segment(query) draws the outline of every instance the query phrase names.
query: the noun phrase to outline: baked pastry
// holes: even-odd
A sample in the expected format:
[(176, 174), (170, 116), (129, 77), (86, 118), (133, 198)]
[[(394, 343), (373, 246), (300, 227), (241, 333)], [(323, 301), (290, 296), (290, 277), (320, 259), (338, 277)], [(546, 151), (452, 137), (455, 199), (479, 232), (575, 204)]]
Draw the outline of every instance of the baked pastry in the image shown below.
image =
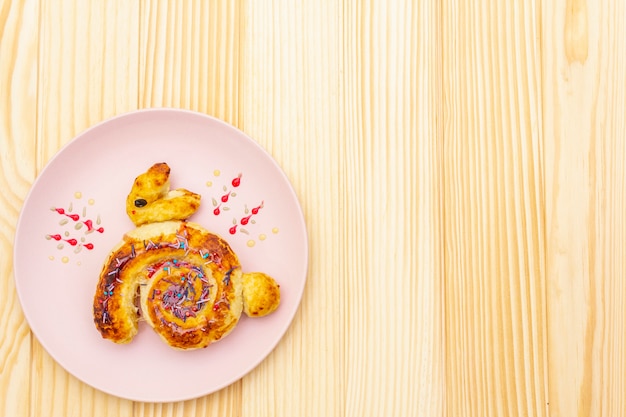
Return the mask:
[(148, 223), (172, 220), (182, 220), (188, 218), (197, 211), (200, 205), (201, 196), (185, 189), (170, 190), (170, 167), (165, 163), (157, 163), (150, 167), (147, 171), (136, 178), (132, 188), (126, 199), (126, 211), (132, 222), (138, 226)]
[[(239, 259), (225, 240), (196, 223), (177, 219), (146, 223), (127, 233), (108, 256), (102, 269), (93, 302), (94, 322), (102, 337), (117, 343), (129, 343), (137, 333), (140, 317), (148, 323), (166, 343), (176, 349), (187, 350), (201, 348), (221, 339), (231, 332), (238, 322), (242, 312), (251, 317), (261, 317), (274, 311), (280, 303), (280, 288), (273, 278), (261, 272), (243, 273)], [(147, 171), (147, 179), (135, 183), (131, 195), (148, 196), (136, 187), (147, 184), (157, 184), (150, 175), (161, 175), (162, 167)], [(159, 217), (143, 211), (142, 219)], [(151, 207), (162, 207), (157, 200), (152, 200)]]
[(276, 283), (273, 278), (266, 274), (261, 272), (244, 273), (242, 278), (243, 284), (243, 310), (246, 315), (252, 317), (263, 317), (273, 312), (278, 308), (280, 301), (280, 292), (279, 287)]
[[(94, 305), (94, 318), (100, 331), (104, 337), (119, 343), (129, 342), (137, 332), (139, 314), (172, 347), (182, 349), (204, 347), (228, 334), (237, 323), (243, 309), (242, 272), (238, 258), (224, 240), (196, 224), (179, 221), (167, 221), (141, 226), (125, 235), (121, 243), (109, 256), (102, 271)], [(137, 307), (137, 296), (141, 302)]]

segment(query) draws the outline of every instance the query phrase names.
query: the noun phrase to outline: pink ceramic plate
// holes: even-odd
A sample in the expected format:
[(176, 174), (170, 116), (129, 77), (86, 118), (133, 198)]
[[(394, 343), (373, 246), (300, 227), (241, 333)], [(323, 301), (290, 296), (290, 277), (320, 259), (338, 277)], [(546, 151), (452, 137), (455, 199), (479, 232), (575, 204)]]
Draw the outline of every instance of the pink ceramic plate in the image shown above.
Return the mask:
[[(299, 306), (306, 278), (308, 249), (304, 218), (296, 196), (287, 178), (271, 157), (251, 139), (230, 125), (202, 114), (172, 109), (149, 109), (119, 116), (92, 127), (77, 137), (52, 159), (35, 182), (25, 203), (18, 223), (14, 253), (16, 287), (25, 315), (36, 337), (55, 360), (69, 372), (89, 385), (108, 393), (135, 401), (162, 402), (186, 400), (214, 392), (238, 380), (260, 363), (274, 348), (288, 328)], [(129, 345), (117, 345), (101, 338), (92, 320), (92, 302), (100, 270), (107, 254), (126, 232), (134, 227), (125, 212), (125, 199), (135, 177), (160, 160), (171, 165), (171, 188), (186, 188), (202, 195), (202, 207), (191, 219), (227, 239), (238, 255), (245, 271), (264, 271), (274, 276), (281, 286), (281, 307), (265, 318), (251, 319), (244, 316), (230, 335), (205, 349), (186, 352), (176, 351), (165, 345), (153, 331), (142, 322), (137, 337)]]

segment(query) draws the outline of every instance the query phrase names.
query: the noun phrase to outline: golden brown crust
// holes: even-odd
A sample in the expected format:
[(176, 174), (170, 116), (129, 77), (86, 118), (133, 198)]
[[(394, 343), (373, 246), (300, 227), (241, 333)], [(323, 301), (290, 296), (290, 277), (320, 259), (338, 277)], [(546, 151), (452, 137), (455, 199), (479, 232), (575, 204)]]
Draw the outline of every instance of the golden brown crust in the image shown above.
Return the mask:
[(144, 224), (172, 220), (186, 220), (199, 209), (201, 196), (185, 189), (170, 190), (170, 167), (165, 163), (157, 163), (150, 167), (147, 171), (136, 178), (126, 200), (126, 212), (135, 225), (139, 226)]
[(117, 343), (128, 343), (137, 332), (138, 313), (135, 304), (137, 289), (140, 288), (141, 312), (143, 319), (171, 346), (178, 349), (195, 349), (204, 347), (228, 334), (238, 322), (242, 309), (242, 299), (241, 268), (237, 257), (226, 242), (218, 236), (195, 224), (178, 221), (172, 221), (142, 226), (125, 235), (123, 242), (111, 253), (102, 271), (94, 300), (94, 321), (102, 336)]
[(279, 286), (273, 278), (266, 274), (259, 272), (243, 273), (243, 288), (244, 310), (245, 314), (250, 317), (263, 317), (275, 311), (278, 307), (280, 303), (280, 291)]
[(137, 311), (133, 302), (127, 295), (131, 293), (136, 293), (137, 287), (131, 280), (124, 282), (119, 278), (117, 264), (123, 264), (126, 259), (130, 259), (131, 253), (131, 247), (119, 244), (117, 248), (113, 250), (109, 258), (102, 269), (94, 298), (93, 314), (96, 326), (104, 338), (122, 344), (130, 342), (138, 331), (137, 320)]
[(166, 163), (157, 163), (136, 178), (126, 202), (127, 214), (138, 227), (124, 235), (123, 239), (110, 253), (101, 271), (93, 302), (93, 316), (96, 327), (103, 337), (117, 343), (129, 343), (137, 333), (140, 317), (147, 322), (166, 343), (176, 349), (195, 349), (205, 347), (227, 335), (236, 325), (243, 310), (251, 317), (261, 317), (274, 311), (280, 303), (280, 290), (274, 279), (262, 273), (243, 274), (237, 257), (226, 241), (197, 224), (184, 221), (200, 207), (200, 196), (184, 189), (170, 191), (169, 179), (170, 169)]

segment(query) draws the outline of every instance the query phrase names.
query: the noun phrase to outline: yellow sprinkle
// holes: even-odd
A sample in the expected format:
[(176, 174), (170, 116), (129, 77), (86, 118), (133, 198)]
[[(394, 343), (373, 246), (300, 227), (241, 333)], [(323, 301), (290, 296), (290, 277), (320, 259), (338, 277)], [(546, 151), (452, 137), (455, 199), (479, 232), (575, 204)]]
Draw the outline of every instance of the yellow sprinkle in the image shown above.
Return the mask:
[(210, 187), (214, 184), (210, 181), (207, 181), (206, 184), (207, 187)]
[(75, 192), (74, 196), (77, 200), (78, 199), (82, 198), (82, 193), (78, 191), (76, 192)]
[(247, 245), (249, 247), (253, 247), (255, 245), (255, 241), (253, 240), (248, 240)]
[(60, 260), (64, 263), (68, 263), (69, 262), (69, 258), (65, 256), (66, 257), (64, 257)]
[(276, 227), (275, 226), (272, 230), (272, 231), (273, 234), (277, 234), (279, 231), (280, 230)]
[(264, 234), (260, 234), (259, 236), (259, 240), (264, 241), (266, 239), (266, 235)]
[(55, 257), (51, 255), (47, 258), (52, 261), (56, 258)]
[(95, 201), (94, 199), (89, 199), (88, 202), (89, 205), (94, 205)]
[(214, 174), (215, 177), (220, 176), (221, 173), (220, 170), (216, 170), (218, 169), (214, 170), (213, 174)]
[(81, 265), (81, 261), (79, 261), (75, 264), (79, 266)]

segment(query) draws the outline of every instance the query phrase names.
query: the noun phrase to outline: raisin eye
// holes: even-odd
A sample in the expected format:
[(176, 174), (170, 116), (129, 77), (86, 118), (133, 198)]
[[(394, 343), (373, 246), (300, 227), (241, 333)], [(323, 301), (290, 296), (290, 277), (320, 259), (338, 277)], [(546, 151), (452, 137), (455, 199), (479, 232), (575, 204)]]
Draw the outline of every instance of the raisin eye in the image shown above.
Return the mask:
[(147, 201), (144, 199), (138, 199), (134, 201), (134, 205), (139, 208), (147, 205)]

